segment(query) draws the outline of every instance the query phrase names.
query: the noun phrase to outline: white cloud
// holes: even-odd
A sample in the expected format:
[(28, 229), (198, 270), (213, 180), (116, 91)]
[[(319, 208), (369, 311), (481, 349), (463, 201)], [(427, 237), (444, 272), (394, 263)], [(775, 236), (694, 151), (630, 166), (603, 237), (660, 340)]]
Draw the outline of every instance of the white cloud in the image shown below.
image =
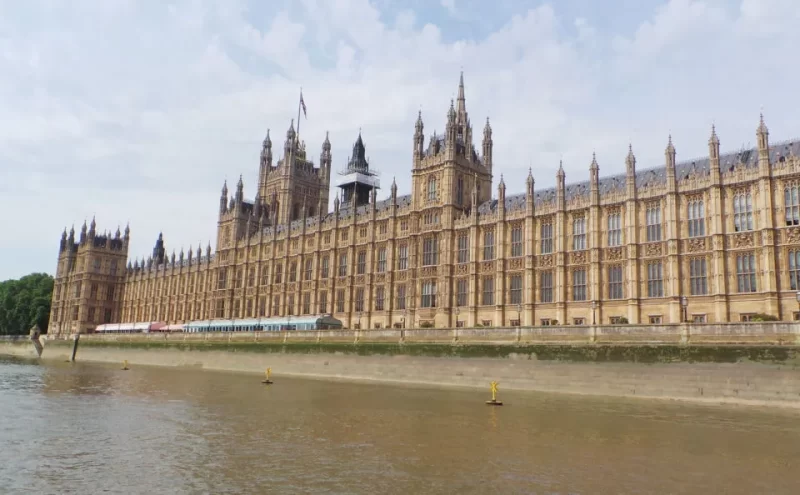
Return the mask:
[[(568, 180), (585, 180), (592, 150), (596, 150), (603, 174), (620, 172), (629, 139), (643, 167), (661, 164), (667, 132), (672, 132), (680, 157), (704, 154), (710, 121), (714, 120), (726, 150), (753, 140), (759, 107), (763, 105), (775, 140), (798, 132), (788, 99), (799, 74), (792, 61), (800, 36), (796, 28), (799, 13), (792, 0), (747, 0), (725, 5), (713, 0), (674, 0), (663, 4), (628, 32), (612, 32), (600, 17), (563, 15), (560, 3), (519, 10), (492, 33), (476, 40), (463, 17), (457, 25), (432, 23), (430, 12), (405, 6), (398, 10), (381, 10), (366, 0), (315, 0), (263, 2), (178, 0), (168, 5), (146, 2), (74, 2), (67, 6), (34, 0), (4, 4), (0, 28), (0, 75), (0, 104), (0, 208), (15, 214), (3, 216), (0, 255), (27, 251), (31, 254), (0, 267), (0, 278), (54, 269), (56, 240), (63, 226), (97, 215), (100, 227), (112, 230), (130, 219), (133, 236), (132, 256), (146, 255), (160, 229), (171, 249), (214, 238), (217, 200), (222, 181), (244, 175), (246, 195), (253, 196), (261, 141), (268, 127), (279, 151), (290, 119), (296, 117), (298, 90), (302, 86), (309, 112), (301, 132), (315, 157), (327, 130), (331, 133), (335, 168), (341, 167), (361, 127), (369, 154), (387, 184), (395, 174), (402, 193), (410, 190), (410, 142), (417, 110), (422, 108), (426, 134), (443, 130), (449, 99), (455, 95), (459, 69), (465, 69), (468, 111), (478, 130), (489, 115), (494, 129), (496, 167), (514, 192), (532, 162), (538, 188), (552, 185), (559, 158), (563, 156)], [(446, 9), (465, 11), (467, 3), (441, 2)]]

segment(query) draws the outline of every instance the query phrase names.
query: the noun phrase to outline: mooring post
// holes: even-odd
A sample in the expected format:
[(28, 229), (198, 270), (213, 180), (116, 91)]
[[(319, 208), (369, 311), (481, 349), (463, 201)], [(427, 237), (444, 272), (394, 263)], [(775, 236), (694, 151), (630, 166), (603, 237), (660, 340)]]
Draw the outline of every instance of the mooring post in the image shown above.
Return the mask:
[(75, 360), (79, 342), (79, 338), (80, 334), (77, 333), (73, 335), (73, 347), (71, 357), (71, 361), (74, 362)]

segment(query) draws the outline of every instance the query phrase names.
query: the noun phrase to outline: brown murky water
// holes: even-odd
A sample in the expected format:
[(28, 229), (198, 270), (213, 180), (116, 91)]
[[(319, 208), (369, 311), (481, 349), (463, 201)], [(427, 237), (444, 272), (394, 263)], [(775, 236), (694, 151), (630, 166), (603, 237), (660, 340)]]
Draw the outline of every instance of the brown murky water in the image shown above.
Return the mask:
[(486, 395), (472, 391), (420, 389), (374, 384), (357, 384), (287, 379), (276, 373), (274, 386), (261, 386), (259, 377), (224, 373), (138, 367), (122, 372), (118, 366), (61, 363), (43, 364), (0, 358), (0, 493), (353, 493), (378, 494), (457, 493), (611, 494), (654, 493), (697, 494), (800, 494), (800, 413), (795, 411), (689, 405), (680, 403), (619, 400), (507, 392), (499, 391), (506, 405), (500, 408), (484, 406)]

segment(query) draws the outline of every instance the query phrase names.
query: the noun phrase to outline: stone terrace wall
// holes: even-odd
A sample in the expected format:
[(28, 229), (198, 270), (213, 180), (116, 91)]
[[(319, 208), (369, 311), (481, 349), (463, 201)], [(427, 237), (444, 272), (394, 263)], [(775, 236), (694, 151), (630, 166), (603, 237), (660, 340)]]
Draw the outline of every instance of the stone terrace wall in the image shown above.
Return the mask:
[(81, 340), (116, 342), (136, 342), (157, 341), (180, 342), (257, 342), (293, 343), (302, 342), (327, 343), (380, 343), (385, 342), (426, 343), (525, 344), (644, 344), (648, 345), (669, 344), (715, 344), (800, 345), (800, 322), (765, 322), (760, 323), (706, 324), (589, 326), (505, 327), (462, 328), (448, 329), (393, 329), (260, 332), (167, 333), (102, 335), (98, 334), (81, 335)]

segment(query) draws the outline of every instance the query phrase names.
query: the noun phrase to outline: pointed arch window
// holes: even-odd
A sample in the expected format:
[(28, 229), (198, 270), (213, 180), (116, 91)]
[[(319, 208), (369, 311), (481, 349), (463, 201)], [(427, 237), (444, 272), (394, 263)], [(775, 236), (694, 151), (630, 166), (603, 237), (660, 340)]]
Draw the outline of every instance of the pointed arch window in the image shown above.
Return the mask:
[(459, 176), (457, 181), (456, 196), (456, 203), (460, 205), (463, 204), (464, 200), (463, 196), (464, 190), (464, 181), (462, 176)]
[(753, 214), (752, 195), (750, 191), (737, 193), (734, 197), (734, 227), (736, 232), (749, 231), (753, 230)]
[(428, 186), (427, 197), (428, 201), (436, 201), (436, 193), (437, 185), (435, 176), (432, 176), (428, 182)]
[(691, 238), (705, 236), (705, 226), (704, 222), (705, 218), (704, 201), (701, 199), (696, 199), (689, 202), (687, 206), (688, 208), (688, 236)]

